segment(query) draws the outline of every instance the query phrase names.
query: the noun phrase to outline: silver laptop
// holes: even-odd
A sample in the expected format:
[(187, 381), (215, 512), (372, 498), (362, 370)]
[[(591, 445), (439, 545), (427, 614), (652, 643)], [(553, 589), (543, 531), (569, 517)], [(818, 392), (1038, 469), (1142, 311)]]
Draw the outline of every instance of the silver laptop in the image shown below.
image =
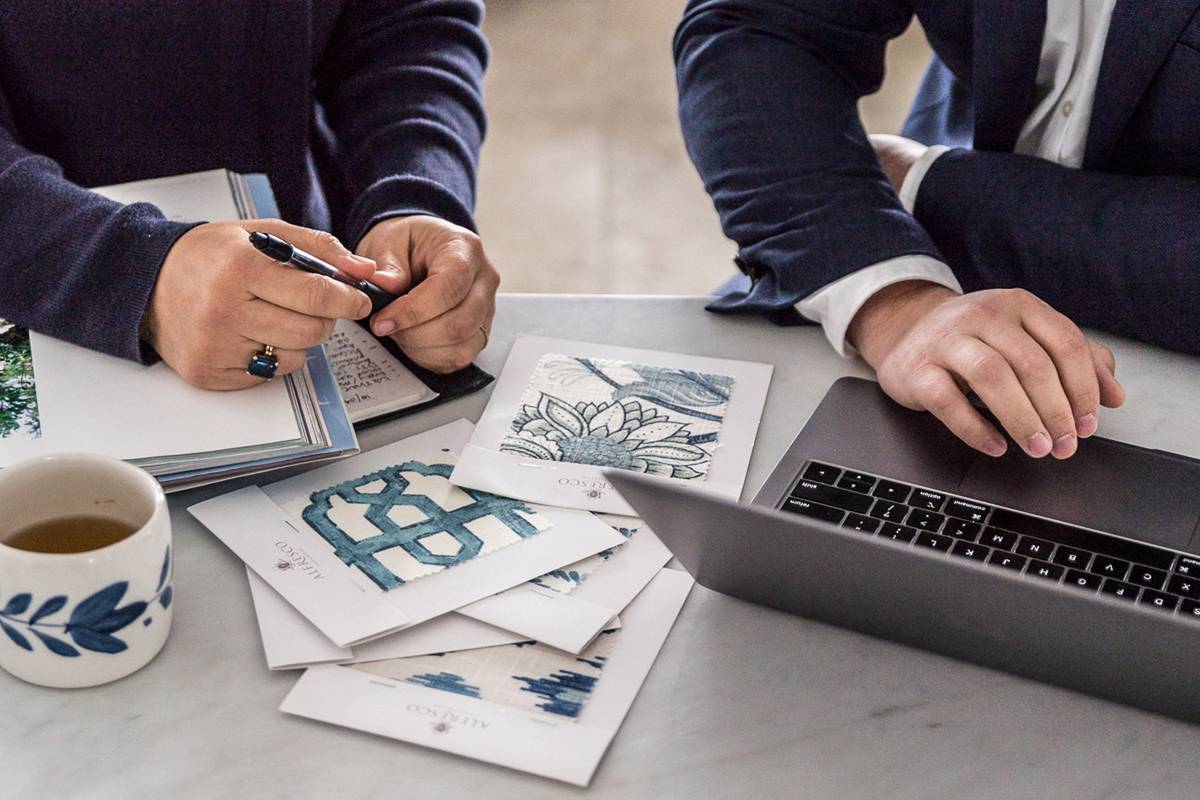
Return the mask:
[(609, 480), (701, 584), (728, 595), (1179, 718), (1200, 722), (1200, 553), (1200, 461), (1096, 437), (1081, 441), (1077, 455), (1066, 461), (1028, 459), (1014, 446), (1004, 458), (992, 459), (967, 448), (930, 416), (896, 406), (874, 382), (846, 377), (836, 382), (749, 506), (627, 471), (607, 471)]

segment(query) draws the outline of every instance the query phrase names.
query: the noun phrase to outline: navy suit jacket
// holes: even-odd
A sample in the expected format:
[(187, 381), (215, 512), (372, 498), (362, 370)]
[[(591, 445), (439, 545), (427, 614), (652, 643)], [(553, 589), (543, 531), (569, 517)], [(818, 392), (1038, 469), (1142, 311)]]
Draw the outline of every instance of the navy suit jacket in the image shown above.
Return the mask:
[(85, 187), (219, 168), (268, 174), (283, 218), (294, 223), (332, 230), (351, 248), (378, 219), (405, 214), (431, 214), (471, 228), (476, 159), (485, 127), (480, 88), (488, 51), (479, 27), (484, 7), (479, 0), (133, 0), (99, 3), (72, 0), (4, 0), (0, 5), (0, 318), (125, 358), (154, 358), (139, 343), (138, 328), (164, 257), (189, 226), (165, 219), (152, 205), (111, 203)]
[[(1046, 0), (690, 0), (675, 40), (681, 119), (690, 154), (717, 206), (726, 233), (740, 245), (739, 266), (754, 279), (713, 303), (714, 310), (757, 310), (787, 320), (794, 303), (833, 280), (888, 258), (923, 253), (946, 261), (966, 290), (1024, 286), (1078, 322), (1179, 350), (1200, 353), (1200, 136), (1200, 0), (1117, 0), (1105, 48), (1082, 169), (1072, 169), (1012, 152), (1021, 127), (1036, 103), (1035, 84), (1046, 12)], [(904, 212), (875, 158), (857, 115), (856, 101), (881, 85), (886, 42), (905, 30), (915, 12), (936, 54), (911, 109), (903, 133), (924, 142), (956, 146), (936, 160), (920, 186), (913, 215)]]

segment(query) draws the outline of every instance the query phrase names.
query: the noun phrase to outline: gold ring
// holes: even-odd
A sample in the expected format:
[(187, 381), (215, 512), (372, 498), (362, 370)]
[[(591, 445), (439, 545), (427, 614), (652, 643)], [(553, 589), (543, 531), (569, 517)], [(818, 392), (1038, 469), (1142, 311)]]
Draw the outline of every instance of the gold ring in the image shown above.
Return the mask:
[(263, 355), (269, 358), (274, 358), (274, 346), (269, 344), (265, 344), (263, 351)]
[(484, 336), (485, 341), (483, 347), (485, 350), (489, 343), (489, 336), (488, 332), (484, 326), (480, 324), (479, 329)]

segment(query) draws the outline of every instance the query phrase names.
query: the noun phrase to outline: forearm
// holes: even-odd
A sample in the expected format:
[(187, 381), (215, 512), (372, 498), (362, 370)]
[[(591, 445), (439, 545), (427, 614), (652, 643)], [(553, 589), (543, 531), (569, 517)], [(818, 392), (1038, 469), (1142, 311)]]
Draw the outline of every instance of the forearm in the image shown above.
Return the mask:
[(339, 234), (352, 249), (374, 224), (391, 216), (427, 214), (473, 229), (476, 167), (485, 128), (481, 86), (488, 53), (480, 28), (482, 5), (475, 0), (380, 0), (349, 5), (325, 56), (317, 89), (339, 147), (339, 163), (353, 204)]
[(682, 125), (689, 152), (717, 208), (726, 234), (739, 244), (741, 261), (759, 278), (750, 296), (737, 302), (742, 307), (771, 310), (790, 306), (827, 284), (871, 264), (907, 255), (938, 256), (935, 248), (918, 224), (903, 210), (878, 163), (857, 115), (857, 99), (876, 88), (882, 75), (882, 58), (887, 39), (903, 29), (911, 13), (903, 4), (882, 2), (825, 3), (766, 0), (693, 0), (675, 39)]
[(1139, 177), (1070, 169), (1039, 159), (1014, 154), (951, 150), (935, 160), (919, 186), (914, 214), (934, 240), (967, 291), (995, 287), (1021, 287), (1031, 291), (1081, 325), (1103, 329), (1186, 352), (1200, 352), (1200, 329), (1192, 322), (1200, 295), (1200, 180), (1166, 176)]
[(0, 316), (23, 326), (97, 350), (128, 359), (149, 360), (154, 355), (139, 343), (139, 326), (164, 257), (173, 244), (190, 226), (168, 221), (154, 207), (143, 204), (123, 206), (65, 180), (55, 162), (24, 150), (0, 127), (0, 236), (5, 244), (0, 250)]

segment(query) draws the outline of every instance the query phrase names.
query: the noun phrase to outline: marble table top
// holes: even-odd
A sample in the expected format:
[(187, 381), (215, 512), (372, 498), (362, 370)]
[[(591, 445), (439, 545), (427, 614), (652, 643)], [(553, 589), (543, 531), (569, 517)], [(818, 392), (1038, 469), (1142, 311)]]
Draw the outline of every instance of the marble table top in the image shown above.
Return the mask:
[[(1200, 728), (731, 599), (697, 586), (587, 793), (596, 798), (720, 797), (891, 798), (1194, 798), (1200, 790)], [(162, 654), (144, 670), (109, 686), (69, 691), (36, 688), (0, 672), (0, 798), (35, 798), (537, 798), (582, 795), (582, 790), (442, 753), (284, 715), (277, 710), (298, 673), (267, 671), (241, 563), (187, 514), (185, 507), (231, 487), (226, 484), (171, 497), (177, 559), (174, 632)], [(723, 317), (703, 312), (704, 298), (537, 295), (503, 295), (483, 367), (498, 373), (517, 332), (771, 362), (776, 370), (745, 493), (751, 497), (836, 377), (870, 374), (860, 362), (837, 357), (816, 327), (779, 328), (757, 319)], [(1200, 457), (1200, 430), (1193, 404), (1200, 389), (1200, 361), (1108, 337), (1099, 337), (1114, 349), (1128, 397), (1126, 408), (1102, 414), (1100, 435)], [(463, 417), (478, 419), (487, 391), (362, 433), (364, 450)]]

